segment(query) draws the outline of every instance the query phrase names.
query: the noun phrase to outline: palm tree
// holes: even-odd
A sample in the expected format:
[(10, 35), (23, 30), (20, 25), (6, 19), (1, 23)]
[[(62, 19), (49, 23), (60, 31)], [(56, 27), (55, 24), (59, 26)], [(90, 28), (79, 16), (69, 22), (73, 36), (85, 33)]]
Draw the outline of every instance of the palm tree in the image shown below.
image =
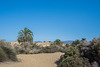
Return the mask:
[(25, 42), (31, 42), (29, 43), (33, 42), (33, 32), (27, 28), (24, 28), (24, 30), (20, 30), (18, 34), (18, 39), (17, 39), (19, 43), (22, 42), (24, 42), (24, 46), (26, 50)]

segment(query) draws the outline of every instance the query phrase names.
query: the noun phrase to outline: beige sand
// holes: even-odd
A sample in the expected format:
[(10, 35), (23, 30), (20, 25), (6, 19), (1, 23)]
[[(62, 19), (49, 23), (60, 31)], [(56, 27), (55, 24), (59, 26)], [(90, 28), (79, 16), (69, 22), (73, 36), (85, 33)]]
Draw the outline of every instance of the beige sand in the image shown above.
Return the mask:
[(61, 57), (59, 56), (63, 55), (63, 53), (47, 53), (43, 54), (31, 54), (33, 55), (29, 54), (31, 55), (26, 55), (24, 54), (18, 55), (18, 58), (22, 60), (22, 62), (14, 62), (4, 63), (0, 63), (0, 67), (56, 67), (58, 66), (54, 63)]
[(51, 43), (47, 41), (48, 42), (43, 42), (37, 43), (35, 44), (41, 47), (44, 47), (49, 46), (53, 43)]
[[(51, 46), (49, 45), (53, 43), (51, 43), (47, 41), (48, 42), (43, 42), (37, 43), (35, 44), (42, 47)], [(13, 41), (15, 42), (9, 42), (11, 45), (12, 46), (16, 45), (14, 46), (19, 45), (22, 43), (18, 43), (18, 41)]]

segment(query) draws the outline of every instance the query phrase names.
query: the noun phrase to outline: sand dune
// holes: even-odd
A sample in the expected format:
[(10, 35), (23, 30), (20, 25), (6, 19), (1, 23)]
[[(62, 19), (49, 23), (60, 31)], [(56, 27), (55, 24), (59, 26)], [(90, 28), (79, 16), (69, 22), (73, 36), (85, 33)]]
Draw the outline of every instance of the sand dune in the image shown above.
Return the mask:
[(23, 54), (18, 55), (17, 57), (23, 61), (19, 62), (12, 62), (4, 63), (0, 63), (0, 67), (56, 67), (58, 66), (54, 63), (60, 58), (60, 56), (64, 54), (62, 53), (44, 53), (42, 54), (31, 54), (27, 55)]

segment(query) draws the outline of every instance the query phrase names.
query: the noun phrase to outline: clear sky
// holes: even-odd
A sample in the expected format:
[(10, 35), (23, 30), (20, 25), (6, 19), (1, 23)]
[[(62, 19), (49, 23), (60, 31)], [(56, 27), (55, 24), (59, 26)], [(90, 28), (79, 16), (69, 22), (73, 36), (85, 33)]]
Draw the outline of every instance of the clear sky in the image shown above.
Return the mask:
[(18, 32), (26, 27), (33, 31), (34, 36), (34, 40), (37, 41), (53, 41), (58, 38), (64, 41), (67, 40), (74, 40), (84, 38), (86, 38), (88, 41), (93, 39), (95, 37), (100, 37), (100, 0), (0, 0), (0, 39), (6, 39), (6, 41), (16, 41), (17, 39)]

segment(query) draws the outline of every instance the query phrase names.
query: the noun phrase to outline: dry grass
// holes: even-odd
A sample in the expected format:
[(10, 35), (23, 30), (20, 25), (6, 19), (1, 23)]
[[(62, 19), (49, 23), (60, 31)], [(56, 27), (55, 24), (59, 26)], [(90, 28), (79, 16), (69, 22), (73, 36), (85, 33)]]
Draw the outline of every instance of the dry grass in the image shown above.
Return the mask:
[(18, 55), (18, 58), (22, 60), (22, 62), (14, 62), (4, 63), (0, 63), (0, 67), (56, 67), (58, 66), (54, 63), (60, 58), (60, 56), (64, 54), (62, 53), (44, 53), (42, 54), (34, 54), (30, 55), (32, 54), (26, 55), (24, 54)]

